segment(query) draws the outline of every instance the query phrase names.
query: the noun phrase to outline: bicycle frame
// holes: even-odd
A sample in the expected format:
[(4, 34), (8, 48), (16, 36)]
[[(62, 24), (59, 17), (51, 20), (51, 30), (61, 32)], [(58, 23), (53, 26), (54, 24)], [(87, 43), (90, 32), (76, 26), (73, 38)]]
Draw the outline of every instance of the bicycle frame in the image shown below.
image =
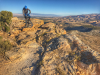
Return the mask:
[[(34, 26), (33, 25), (31, 21), (29, 20), (29, 16), (27, 14), (26, 19), (26, 27), (32, 26), (30, 27)], [(29, 24), (29, 22), (30, 22), (30, 23)], [(30, 24), (32, 25), (29, 25)]]

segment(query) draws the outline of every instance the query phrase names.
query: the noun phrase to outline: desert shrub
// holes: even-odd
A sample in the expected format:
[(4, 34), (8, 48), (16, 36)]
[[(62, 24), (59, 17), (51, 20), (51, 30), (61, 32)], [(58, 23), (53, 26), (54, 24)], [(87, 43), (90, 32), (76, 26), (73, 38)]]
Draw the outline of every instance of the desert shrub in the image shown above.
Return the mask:
[(0, 42), (2, 40), (2, 36), (0, 36)]
[(89, 23), (90, 20), (88, 19), (84, 21), (86, 22), (84, 23)]
[(5, 52), (11, 50), (12, 46), (13, 47), (9, 41), (8, 40), (6, 41), (1, 41), (0, 44), (0, 52), (1, 54), (5, 54)]
[(43, 60), (41, 60), (38, 64), (37, 62), (37, 67), (41, 66), (42, 64), (43, 66)]
[(47, 34), (47, 32), (45, 32), (40, 35), (41, 36), (43, 36)]
[(8, 11), (1, 11), (0, 14), (0, 25), (1, 25), (0, 29), (5, 30), (3, 31), (8, 32), (10, 30), (9, 26), (10, 28), (11, 19), (13, 16), (12, 12)]
[(56, 67), (56, 71), (61, 75), (66, 75), (63, 70), (62, 70), (58, 67)]
[(2, 27), (0, 25), (0, 30), (2, 30)]
[(83, 27), (88, 28), (93, 28), (93, 26), (91, 25), (83, 25)]
[(50, 22), (44, 22), (44, 24), (45, 24)]

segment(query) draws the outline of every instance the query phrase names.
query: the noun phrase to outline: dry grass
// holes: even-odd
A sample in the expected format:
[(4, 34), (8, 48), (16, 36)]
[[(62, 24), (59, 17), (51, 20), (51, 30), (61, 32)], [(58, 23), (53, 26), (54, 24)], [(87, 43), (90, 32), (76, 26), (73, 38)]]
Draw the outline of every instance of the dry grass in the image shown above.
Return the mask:
[(41, 36), (43, 36), (47, 34), (47, 32), (45, 32), (40, 35)]
[(46, 43), (50, 42), (50, 39), (45, 41), (48, 42)]
[(38, 63), (37, 62), (37, 67), (41, 66), (42, 64), (43, 66), (43, 60), (41, 61)]
[(66, 75), (60, 68), (56, 67), (57, 72), (61, 75)]

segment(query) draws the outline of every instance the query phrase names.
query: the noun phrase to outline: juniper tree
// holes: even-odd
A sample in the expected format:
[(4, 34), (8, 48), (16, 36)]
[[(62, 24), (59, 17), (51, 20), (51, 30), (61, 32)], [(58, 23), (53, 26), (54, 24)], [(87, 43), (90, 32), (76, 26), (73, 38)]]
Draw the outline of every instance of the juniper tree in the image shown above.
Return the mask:
[(11, 19), (13, 16), (12, 12), (8, 11), (1, 11), (0, 14), (0, 30), (2, 30), (6, 32), (10, 31)]

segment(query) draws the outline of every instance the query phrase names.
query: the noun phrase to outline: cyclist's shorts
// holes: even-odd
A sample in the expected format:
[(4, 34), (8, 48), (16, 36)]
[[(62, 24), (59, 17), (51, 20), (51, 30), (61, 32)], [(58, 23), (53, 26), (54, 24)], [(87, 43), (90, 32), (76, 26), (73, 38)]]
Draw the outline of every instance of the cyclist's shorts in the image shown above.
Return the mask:
[(26, 19), (28, 15), (30, 19), (30, 14), (25, 14), (25, 19)]

